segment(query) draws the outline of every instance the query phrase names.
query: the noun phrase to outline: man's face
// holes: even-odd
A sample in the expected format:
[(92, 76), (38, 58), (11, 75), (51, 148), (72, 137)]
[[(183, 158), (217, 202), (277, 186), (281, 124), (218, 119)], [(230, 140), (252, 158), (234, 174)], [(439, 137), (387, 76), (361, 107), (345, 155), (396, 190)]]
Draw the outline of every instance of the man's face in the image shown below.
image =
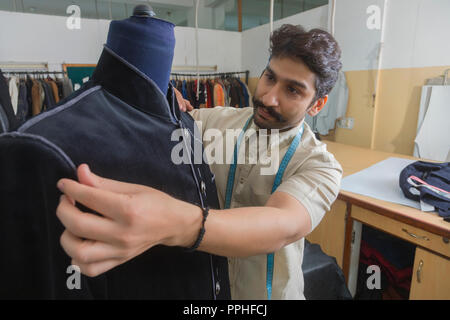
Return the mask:
[(303, 120), (307, 112), (313, 116), (317, 114), (326, 102), (326, 98), (322, 98), (312, 103), (316, 93), (315, 86), (315, 75), (303, 62), (286, 58), (272, 58), (268, 66), (262, 75), (258, 83), (253, 101), (254, 105), (254, 120), (256, 125), (260, 128), (286, 130), (296, 126)]

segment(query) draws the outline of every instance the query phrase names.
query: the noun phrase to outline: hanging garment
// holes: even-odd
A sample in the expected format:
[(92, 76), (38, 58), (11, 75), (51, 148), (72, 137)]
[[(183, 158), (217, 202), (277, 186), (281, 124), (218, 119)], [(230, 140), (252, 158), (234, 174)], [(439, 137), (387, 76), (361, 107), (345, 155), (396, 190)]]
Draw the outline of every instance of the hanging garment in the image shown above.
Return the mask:
[(15, 115), (17, 114), (18, 98), (18, 81), (17, 77), (13, 76), (11, 76), (9, 82), (9, 91), (11, 99), (11, 103), (13, 108), (14, 114)]
[(183, 80), (182, 85), (182, 94), (184, 99), (188, 99), (187, 91), (186, 82), (187, 81)]
[(205, 97), (206, 99), (205, 90), (205, 86), (203, 81), (200, 81), (199, 95), (199, 99), (198, 104), (199, 104), (199, 108), (201, 108), (205, 107), (206, 102)]
[(214, 105), (217, 106), (225, 106), (224, 95), (222, 86), (221, 86), (217, 81), (214, 86)]
[(55, 81), (52, 79), (46, 79), (47, 83), (51, 86), (54, 102), (55, 100), (55, 104), (59, 103), (59, 95), (58, 88)]
[(237, 91), (239, 95), (239, 106), (240, 108), (244, 108), (245, 106), (245, 101), (244, 90), (241, 85), (238, 79), (234, 78), (233, 81), (234, 81), (234, 85), (237, 89)]
[(235, 81), (230, 81), (230, 94), (231, 98), (230, 102), (230, 106), (233, 107), (239, 108), (240, 106), (240, 88), (233, 82)]
[(415, 141), (417, 156), (421, 158), (439, 161), (446, 161), (450, 155), (450, 127), (448, 119), (450, 119), (450, 109), (448, 103), (450, 100), (450, 86), (432, 86), (428, 106), (424, 113), (423, 121), (420, 124), (420, 118), (419, 121), (420, 126)]
[(195, 98), (193, 86), (193, 81), (188, 81), (187, 84), (187, 98), (190, 102), (193, 107), (195, 108)]
[(229, 81), (226, 79), (223, 80), (224, 85), (225, 97), (226, 95), (226, 100), (225, 102), (226, 106), (232, 106), (231, 103), (231, 95), (230, 90), (231, 86)]
[(422, 161), (417, 161), (404, 168), (400, 174), (399, 181), (400, 187), (407, 198), (429, 205), (431, 210), (436, 210), (440, 216), (445, 217), (450, 216), (450, 162), (444, 163), (434, 163)]
[(212, 108), (215, 106), (214, 103), (214, 99), (213, 84), (209, 79), (207, 82), (207, 108)]
[(309, 116), (311, 115), (306, 114), (305, 119), (310, 126), (314, 132), (317, 132), (322, 135), (327, 135), (329, 131), (335, 129), (336, 120), (345, 116), (347, 110), (348, 98), (348, 88), (346, 80), (345, 73), (341, 71), (339, 74), (338, 80), (328, 96), (328, 100), (326, 104), (320, 112), (314, 117)]
[(63, 83), (61, 79), (57, 79), (55, 82), (57, 86), (58, 94), (59, 101), (62, 101), (60, 100), (64, 99), (63, 90)]
[(27, 120), (28, 116), (29, 106), (28, 107), (27, 87), (25, 81), (20, 81), (18, 89), (19, 93), (18, 98), (18, 107), (16, 116), (18, 124), (19, 125), (23, 123)]
[[(91, 80), (62, 104), (29, 120), (19, 128), (18, 133), (37, 135), (59, 148), (76, 167), (86, 162), (94, 172), (107, 178), (154, 187), (178, 199), (202, 206), (219, 207), (214, 180), (208, 166), (201, 157), (201, 164), (187, 163), (176, 164), (171, 158), (172, 150), (183, 143), (170, 139), (175, 129), (190, 136), (185, 141), (190, 143), (190, 149), (203, 151), (201, 141), (193, 137), (195, 123), (188, 113), (181, 113), (171, 86), (166, 99), (153, 81), (130, 64), (105, 47)], [(130, 261), (107, 272), (100, 277), (86, 279), (93, 298), (124, 299), (230, 299), (227, 259), (199, 251), (189, 252), (179, 247), (156, 246)], [(58, 194), (50, 193), (46, 195), (26, 188), (29, 176), (20, 171), (12, 171), (3, 167), (1, 174), (3, 187), (25, 185), (17, 188), (17, 199), (11, 199), (11, 194), (0, 193), (0, 212), (15, 210), (15, 200), (20, 202), (57, 203)], [(2, 291), (17, 285), (33, 291), (32, 284), (22, 283), (21, 277), (9, 277), (2, 284)], [(43, 247), (59, 248), (59, 243), (51, 242), (43, 230), (33, 240)], [(12, 220), (9, 225), (1, 224), (4, 228), (0, 233), (6, 239), (4, 232), (13, 233), (15, 238), (24, 232)], [(41, 273), (53, 281), (55, 287), (61, 285), (58, 281), (60, 274), (44, 268)], [(9, 152), (8, 161), (18, 161), (32, 158), (19, 151), (13, 154)], [(17, 254), (28, 258), (34, 254), (25, 247), (18, 246)], [(49, 213), (33, 210), (32, 214), (37, 217), (51, 214), (56, 219), (53, 206)], [(41, 182), (51, 188), (55, 188), (55, 179), (46, 180), (44, 175)], [(58, 271), (67, 268), (67, 261), (58, 260)], [(9, 265), (3, 274), (13, 275), (15, 265)], [(188, 158), (194, 156), (183, 148), (183, 155)], [(58, 294), (46, 290), (45, 294), (58, 298)], [(24, 258), (23, 265), (35, 261)], [(20, 297), (29, 296), (25, 289)], [(24, 236), (21, 243), (31, 240)], [(41, 165), (46, 165), (46, 161), (40, 161)]]
[(32, 80), (33, 84), (32, 89), (32, 115), (34, 116), (38, 114), (42, 111), (43, 104), (45, 96), (42, 85), (39, 80)]
[(65, 98), (69, 96), (73, 93), (73, 85), (71, 79), (67, 77), (64, 77), (62, 81), (63, 89), (63, 97)]
[(240, 85), (241, 86), (244, 97), (244, 107), (246, 107), (250, 106), (248, 90), (247, 86), (239, 79), (237, 79), (237, 80)]
[(223, 97), (223, 102), (222, 106), (228, 106), (227, 101), (227, 95), (225, 85), (223, 79), (219, 78), (217, 80), (216, 78), (216, 83), (220, 84), (220, 85), (222, 89)]
[(1, 124), (0, 133), (5, 132), (16, 129), (16, 119), (12, 105), (10, 96), (9, 91), (9, 84), (4, 77), (1, 68), (0, 71), (0, 120)]
[(43, 110), (48, 110), (52, 108), (56, 105), (55, 100), (53, 95), (53, 91), (50, 85), (47, 81), (43, 80), (42, 79), (41, 83), (44, 90), (45, 97), (43, 106)]
[(28, 112), (28, 118), (32, 117), (32, 113), (33, 113), (32, 109), (33, 103), (33, 99), (32, 92), (33, 82), (30, 76), (27, 76), (26, 82), (27, 92), (27, 99), (28, 109), (29, 107), (27, 114)]

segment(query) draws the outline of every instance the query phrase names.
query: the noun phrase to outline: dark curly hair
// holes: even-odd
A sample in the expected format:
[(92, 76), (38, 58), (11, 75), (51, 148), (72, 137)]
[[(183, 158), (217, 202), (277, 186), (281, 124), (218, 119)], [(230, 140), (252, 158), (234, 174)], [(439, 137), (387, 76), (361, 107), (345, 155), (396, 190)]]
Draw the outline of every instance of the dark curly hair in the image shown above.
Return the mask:
[(303, 27), (286, 24), (273, 32), (270, 39), (270, 52), (271, 58), (290, 58), (296, 60), (302, 60), (316, 76), (315, 87), (316, 85), (316, 94), (314, 100), (326, 96), (332, 89), (337, 81), (339, 72), (342, 68), (342, 64), (340, 60), (341, 54), (341, 50), (338, 44), (331, 34), (325, 31), (318, 29), (313, 29), (307, 32)]

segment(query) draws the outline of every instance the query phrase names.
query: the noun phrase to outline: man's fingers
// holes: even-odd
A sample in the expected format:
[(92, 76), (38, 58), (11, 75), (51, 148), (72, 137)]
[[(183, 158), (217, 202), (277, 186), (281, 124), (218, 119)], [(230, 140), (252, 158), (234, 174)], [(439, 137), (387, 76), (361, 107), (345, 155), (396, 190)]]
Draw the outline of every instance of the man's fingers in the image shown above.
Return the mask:
[(117, 225), (112, 220), (89, 213), (85, 213), (81, 211), (72, 204), (67, 197), (63, 195), (57, 208), (56, 215), (67, 230), (68, 230), (73, 234), (81, 238), (96, 240), (107, 242), (114, 242), (115, 240), (114, 236), (117, 235)]
[(185, 107), (186, 111), (192, 111), (194, 108), (191, 104), (189, 100), (185, 100)]
[(89, 166), (86, 164), (82, 164), (78, 167), (77, 172), (78, 178), (80, 183), (97, 188), (117, 193), (125, 193), (123, 194), (136, 193), (142, 191), (145, 187), (135, 184), (127, 183), (105, 178), (99, 176), (91, 172)]
[(123, 251), (114, 246), (100, 241), (86, 240), (80, 238), (76, 236), (69, 231), (65, 230), (60, 239), (61, 245), (67, 254), (73, 259), (83, 264), (87, 264), (96, 263), (112, 259), (117, 260), (123, 259)]
[(81, 273), (89, 277), (95, 277), (104, 273), (110, 270), (123, 263), (125, 261), (113, 259), (107, 260), (100, 262), (88, 264), (84, 264), (74, 259), (72, 261), (72, 265), (77, 265), (80, 269)]

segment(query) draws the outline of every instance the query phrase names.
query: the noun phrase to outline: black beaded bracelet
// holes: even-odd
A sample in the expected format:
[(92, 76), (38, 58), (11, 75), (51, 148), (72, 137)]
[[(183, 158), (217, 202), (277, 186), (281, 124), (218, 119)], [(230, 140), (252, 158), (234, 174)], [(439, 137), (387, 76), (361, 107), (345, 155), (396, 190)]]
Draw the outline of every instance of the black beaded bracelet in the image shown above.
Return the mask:
[(202, 222), (202, 226), (200, 230), (199, 234), (196, 241), (195, 241), (194, 245), (189, 248), (185, 249), (189, 252), (192, 252), (196, 250), (199, 246), (204, 236), (205, 232), (205, 224), (207, 217), (209, 213), (209, 207), (207, 206), (204, 208), (202, 208), (203, 217)]

